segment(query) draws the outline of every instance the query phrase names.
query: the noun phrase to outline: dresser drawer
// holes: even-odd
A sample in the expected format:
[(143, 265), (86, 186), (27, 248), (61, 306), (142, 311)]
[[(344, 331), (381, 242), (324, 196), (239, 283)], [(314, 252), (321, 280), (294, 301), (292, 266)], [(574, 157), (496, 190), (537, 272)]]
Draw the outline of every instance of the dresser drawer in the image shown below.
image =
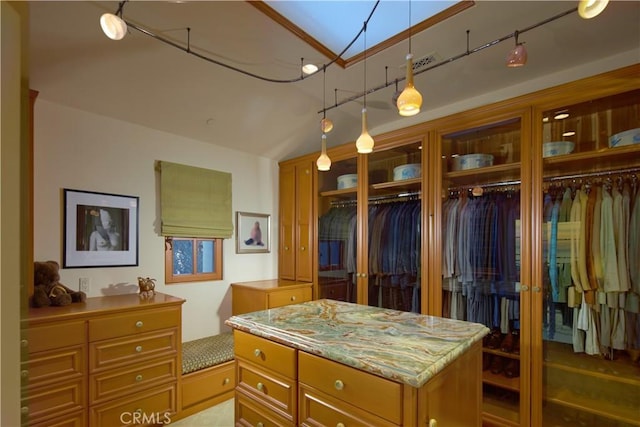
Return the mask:
[(91, 377), (90, 390), (91, 404), (104, 400), (130, 393), (137, 393), (142, 389), (172, 381), (176, 381), (177, 377), (176, 364), (176, 358), (174, 357), (144, 363), (111, 370), (104, 371)]
[(311, 287), (287, 289), (285, 286), (275, 291), (271, 292), (268, 297), (269, 298), (268, 307), (271, 308), (310, 301), (312, 297), (312, 291)]
[(87, 424), (86, 419), (86, 415), (85, 411), (83, 411), (64, 415), (66, 416), (58, 417), (53, 419), (47, 420), (43, 422), (34, 424), (30, 424), (30, 427), (85, 427)]
[(26, 408), (27, 417), (31, 423), (42, 422), (46, 419), (51, 418), (57, 418), (68, 413), (81, 411), (84, 407), (85, 401), (85, 394), (84, 381), (78, 380), (70, 382), (62, 382), (58, 384), (53, 384), (46, 387), (30, 389), (22, 400), (22, 408)]
[(290, 426), (293, 427), (295, 423), (283, 418), (266, 407), (257, 403), (251, 398), (246, 396), (240, 392), (236, 392), (235, 397), (235, 412), (236, 426), (244, 426), (251, 427), (255, 426), (270, 427)]
[(98, 405), (91, 408), (90, 420), (89, 425), (94, 426), (108, 427), (140, 425), (163, 425), (171, 423), (171, 418), (176, 412), (176, 388), (175, 384), (144, 391), (133, 396), (110, 401), (102, 405)]
[(402, 421), (402, 388), (401, 384), (344, 365), (303, 352), (299, 352), (299, 382), (308, 385), (333, 397), (361, 408), (397, 424)]
[(296, 378), (297, 374), (297, 365), (296, 350), (254, 335), (237, 330), (234, 330), (234, 345), (236, 357), (244, 359), (258, 366), (269, 369), (290, 378)]
[(207, 372), (200, 371), (195, 375), (182, 375), (182, 404), (181, 408), (183, 409), (222, 394), (233, 391), (236, 385), (236, 370), (235, 361), (229, 361), (224, 366), (220, 365), (207, 369)]
[(320, 425), (327, 426), (362, 426), (393, 427), (397, 425), (368, 412), (331, 397), (325, 394), (301, 384), (299, 392), (299, 417), (301, 426), (316, 426)]
[(341, 282), (322, 284), (319, 288), (319, 299), (330, 299), (342, 301), (347, 301), (347, 281), (341, 281)]
[(89, 348), (90, 370), (92, 372), (124, 364), (135, 363), (152, 358), (164, 356), (175, 356), (177, 353), (177, 328), (154, 332), (129, 337), (120, 338), (91, 343)]
[(171, 308), (151, 310), (143, 310), (98, 318), (89, 320), (89, 342), (131, 335), (134, 335), (157, 330), (174, 327), (180, 324), (181, 318), (180, 306)]
[(237, 364), (237, 389), (241, 390), (248, 395), (270, 407), (284, 417), (293, 421), (296, 419), (297, 385), (295, 380), (264, 370), (256, 366), (238, 359)]
[(84, 343), (86, 339), (86, 327), (84, 321), (73, 321), (71, 322), (60, 322), (29, 326), (29, 330), (23, 331), (23, 337), (24, 343), (28, 348), (29, 353), (33, 353), (71, 346)]
[(86, 371), (85, 364), (85, 345), (77, 345), (72, 347), (68, 348), (30, 354), (28, 360), (21, 363), (21, 374), (22, 378), (27, 380), (27, 384), (29, 388), (36, 387), (50, 383), (59, 382), (62, 378), (66, 380), (81, 379)]

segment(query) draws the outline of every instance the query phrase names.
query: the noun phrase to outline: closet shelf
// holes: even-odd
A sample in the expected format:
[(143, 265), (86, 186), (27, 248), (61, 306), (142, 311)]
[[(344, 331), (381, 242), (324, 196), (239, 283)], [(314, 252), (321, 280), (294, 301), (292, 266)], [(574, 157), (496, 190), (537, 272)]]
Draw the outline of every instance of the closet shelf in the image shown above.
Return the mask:
[(337, 197), (348, 198), (350, 199), (356, 196), (357, 192), (357, 187), (352, 188), (335, 190), (324, 191), (320, 192), (320, 196), (323, 197)]
[(451, 186), (462, 186), (481, 185), (499, 181), (508, 181), (520, 179), (520, 174), (521, 162), (511, 163), (491, 166), (461, 171), (447, 172), (443, 174), (444, 180), (449, 182)]
[(630, 362), (629, 358), (625, 353), (620, 353), (615, 360), (609, 360), (588, 355), (581, 353), (574, 353), (569, 345), (557, 342), (545, 341), (545, 359), (544, 366), (548, 369), (556, 369), (568, 372), (576, 373), (604, 380), (608, 380), (623, 384), (635, 385), (640, 382), (640, 372), (634, 364)]
[(501, 388), (506, 389), (513, 391), (519, 392), (520, 388), (520, 377), (512, 378), (508, 378), (501, 374), (494, 374), (489, 371), (483, 371), (482, 381), (486, 384), (490, 384)]
[(562, 406), (605, 417), (609, 420), (615, 420), (635, 426), (640, 426), (640, 422), (638, 419), (638, 407), (626, 407), (610, 402), (576, 395), (567, 389), (558, 389), (556, 390), (548, 390), (545, 400), (556, 404)]
[(606, 169), (627, 168), (635, 166), (640, 166), (640, 158), (637, 145), (631, 145), (614, 148), (607, 148), (596, 151), (592, 151), (562, 155), (543, 159), (544, 171), (544, 178), (547, 178), (566, 174), (566, 170), (570, 170), (574, 173), (586, 173), (594, 170), (594, 168), (601, 169)]
[(396, 181), (377, 183), (370, 186), (371, 187), (370, 194), (379, 195), (396, 193), (406, 191), (415, 192), (416, 190), (420, 191), (422, 179), (420, 178), (413, 178), (400, 181)]

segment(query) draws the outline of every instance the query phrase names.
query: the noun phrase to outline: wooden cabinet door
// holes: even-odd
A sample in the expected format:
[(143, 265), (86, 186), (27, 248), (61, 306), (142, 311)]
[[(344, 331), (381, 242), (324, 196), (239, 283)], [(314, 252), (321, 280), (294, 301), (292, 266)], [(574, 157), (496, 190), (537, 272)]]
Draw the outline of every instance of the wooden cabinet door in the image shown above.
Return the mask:
[(296, 197), (295, 188), (295, 166), (281, 166), (279, 179), (280, 181), (280, 209), (279, 248), (279, 278), (287, 280), (295, 280), (294, 222)]
[(296, 258), (296, 280), (309, 282), (313, 282), (313, 235), (315, 231), (313, 219), (313, 202), (314, 198), (313, 189), (313, 171), (311, 162), (306, 162), (296, 166), (296, 225), (297, 235)]

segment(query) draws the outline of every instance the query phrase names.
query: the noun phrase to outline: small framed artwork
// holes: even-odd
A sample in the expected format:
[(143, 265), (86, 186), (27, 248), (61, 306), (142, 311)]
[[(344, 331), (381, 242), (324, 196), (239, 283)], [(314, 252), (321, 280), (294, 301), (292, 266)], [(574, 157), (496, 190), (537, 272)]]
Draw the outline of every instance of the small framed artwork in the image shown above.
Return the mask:
[(138, 266), (138, 236), (139, 198), (135, 196), (120, 195), (68, 189), (64, 189), (64, 213), (63, 268), (113, 267)]
[(271, 240), (270, 237), (270, 215), (266, 214), (240, 212), (236, 212), (236, 253), (269, 253)]

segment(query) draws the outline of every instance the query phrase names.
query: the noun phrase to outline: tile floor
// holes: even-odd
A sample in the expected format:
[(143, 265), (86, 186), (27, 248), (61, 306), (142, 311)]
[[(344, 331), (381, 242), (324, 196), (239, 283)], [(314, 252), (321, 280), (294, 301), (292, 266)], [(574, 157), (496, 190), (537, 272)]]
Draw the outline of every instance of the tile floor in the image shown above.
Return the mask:
[(183, 419), (177, 421), (170, 424), (173, 427), (234, 427), (234, 399), (230, 399), (217, 405)]

